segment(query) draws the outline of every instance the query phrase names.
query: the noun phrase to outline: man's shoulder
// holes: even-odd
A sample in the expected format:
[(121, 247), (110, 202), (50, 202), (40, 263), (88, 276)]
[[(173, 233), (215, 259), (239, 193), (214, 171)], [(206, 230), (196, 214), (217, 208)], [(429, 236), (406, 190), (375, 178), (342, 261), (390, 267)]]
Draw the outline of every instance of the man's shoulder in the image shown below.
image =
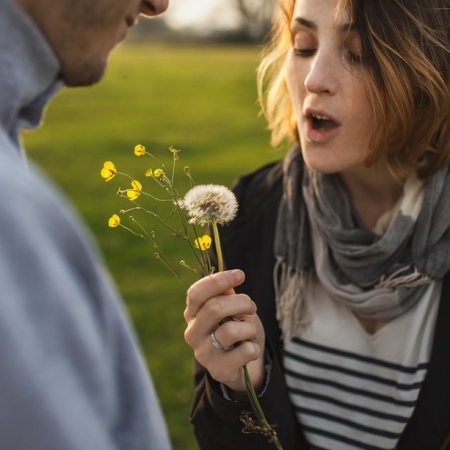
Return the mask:
[(56, 185), (34, 164), (26, 159), (19, 149), (14, 144), (4, 133), (0, 131), (0, 193), (0, 207), (2, 211), (6, 210), (20, 210), (21, 207), (29, 209), (42, 211), (49, 210), (56, 212), (63, 208), (64, 200), (64, 196)]
[(98, 253), (96, 247), (89, 231), (72, 204), (54, 183), (46, 175), (41, 169), (31, 162), (25, 161), (19, 150), (0, 132), (0, 247), (14, 250), (18, 246), (27, 247), (27, 253), (42, 252), (44, 243), (46, 247), (45, 252), (47, 256), (58, 253), (60, 258), (73, 260), (83, 258), (79, 255), (89, 255), (91, 259), (98, 259)]
[(7, 174), (10, 170), (14, 168), (19, 171), (20, 166), (24, 167), (23, 160), (20, 150), (11, 139), (10, 137), (0, 125), (0, 162), (1, 160), (0, 169), (0, 175)]
[(34, 173), (30, 172), (27, 162), (19, 146), (15, 144), (7, 134), (0, 127), (0, 185), (2, 189), (6, 186), (10, 186), (15, 188), (22, 187), (22, 189), (12, 191), (11, 188), (9, 194), (19, 193), (26, 189), (29, 183), (38, 183)]

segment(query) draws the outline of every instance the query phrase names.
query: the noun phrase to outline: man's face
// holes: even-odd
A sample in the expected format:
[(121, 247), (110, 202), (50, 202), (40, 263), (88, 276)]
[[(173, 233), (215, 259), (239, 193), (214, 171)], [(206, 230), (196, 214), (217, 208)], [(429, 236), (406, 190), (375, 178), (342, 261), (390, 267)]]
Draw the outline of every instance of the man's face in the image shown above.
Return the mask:
[(94, 84), (102, 78), (106, 68), (109, 55), (113, 48), (126, 37), (128, 29), (134, 24), (140, 14), (151, 16), (155, 16), (166, 10), (169, 0), (29, 0), (16, 0), (35, 21), (49, 42), (60, 62), (63, 80), (67, 86), (82, 86)]

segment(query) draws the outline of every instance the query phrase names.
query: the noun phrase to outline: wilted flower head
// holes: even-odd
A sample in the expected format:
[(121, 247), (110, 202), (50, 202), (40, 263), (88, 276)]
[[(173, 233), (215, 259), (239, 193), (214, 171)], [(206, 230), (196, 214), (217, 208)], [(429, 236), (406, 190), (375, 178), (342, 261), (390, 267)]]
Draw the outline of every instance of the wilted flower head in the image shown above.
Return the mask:
[(187, 192), (180, 205), (187, 211), (190, 218), (190, 223), (202, 226), (207, 225), (214, 221), (221, 225), (225, 224), (233, 220), (237, 213), (238, 205), (236, 198), (232, 191), (224, 186), (211, 184), (209, 185), (200, 185), (196, 186)]

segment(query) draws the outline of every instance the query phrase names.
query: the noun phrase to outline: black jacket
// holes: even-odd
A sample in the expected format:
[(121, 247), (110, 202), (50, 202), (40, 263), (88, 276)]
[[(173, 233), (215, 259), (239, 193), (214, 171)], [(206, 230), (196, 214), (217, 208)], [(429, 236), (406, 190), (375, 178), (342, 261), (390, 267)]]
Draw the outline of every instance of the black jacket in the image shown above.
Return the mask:
[[(273, 244), (277, 212), (282, 193), (282, 176), (281, 163), (274, 163), (241, 178), (234, 188), (239, 204), (238, 216), (230, 225), (222, 228), (221, 233), (222, 243), (227, 269), (240, 268), (246, 273), (246, 281), (238, 290), (249, 295), (258, 306), (258, 312), (265, 329), (268, 351), (273, 361), (272, 370), (267, 388), (259, 400), (270, 424), (277, 424), (275, 428), (284, 450), (305, 450), (309, 448), (295, 415), (288, 395), (281, 364), (283, 348), (275, 311), (273, 276), (274, 259)], [(421, 389), (414, 412), (401, 437), (397, 450), (450, 450), (450, 274), (444, 280), (429, 369)], [(251, 411), (250, 405), (224, 399), (219, 386), (200, 365), (196, 363), (195, 381), (195, 394), (190, 418), (201, 450), (272, 450), (276, 447), (261, 435), (241, 433), (243, 426), (239, 419), (240, 412), (245, 409)]]

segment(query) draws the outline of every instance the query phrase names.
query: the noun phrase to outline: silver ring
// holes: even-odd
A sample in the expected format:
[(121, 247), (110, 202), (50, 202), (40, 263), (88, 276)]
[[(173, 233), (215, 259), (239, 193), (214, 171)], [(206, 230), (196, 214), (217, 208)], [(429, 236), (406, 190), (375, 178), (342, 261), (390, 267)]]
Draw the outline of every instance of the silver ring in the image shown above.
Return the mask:
[(217, 340), (213, 331), (210, 336), (211, 341), (214, 347), (219, 350), (224, 351), (228, 350), (232, 347), (225, 347), (220, 344)]

